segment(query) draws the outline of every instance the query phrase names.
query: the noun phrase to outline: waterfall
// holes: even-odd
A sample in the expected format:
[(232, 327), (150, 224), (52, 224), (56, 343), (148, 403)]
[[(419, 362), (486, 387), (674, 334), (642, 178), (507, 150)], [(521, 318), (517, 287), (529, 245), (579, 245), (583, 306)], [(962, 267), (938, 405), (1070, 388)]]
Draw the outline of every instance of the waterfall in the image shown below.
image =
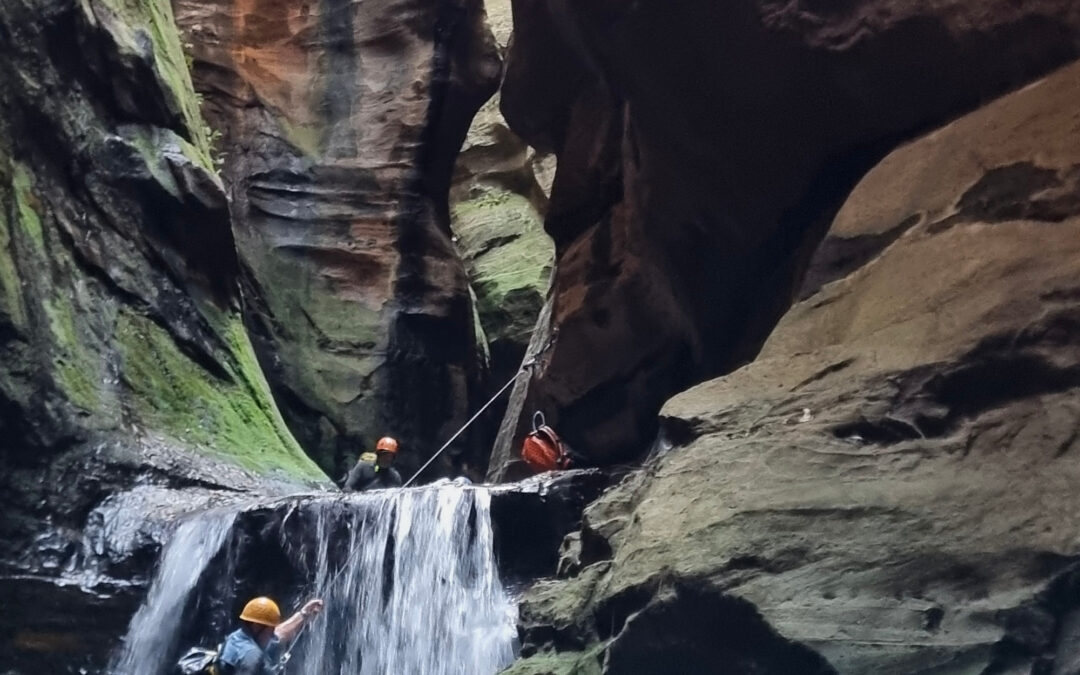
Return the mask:
[[(419, 675), (482, 675), (496, 673), (513, 660), (514, 607), (501, 586), (495, 563), (490, 515), (490, 494), (483, 489), (446, 486), (361, 495), (351, 516), (352, 550), (357, 551), (335, 584), (326, 548), (319, 552), (317, 585), (327, 602), (327, 612), (315, 621), (298, 649), (302, 666), (294, 672), (374, 675), (385, 673), (415, 673)], [(326, 510), (317, 520), (321, 527), (331, 527)]]
[(224, 511), (210, 511), (182, 522), (173, 534), (163, 552), (159, 566), (146, 600), (132, 619), (121, 650), (110, 668), (110, 672), (126, 675), (170, 672), (172, 664), (167, 661), (174, 651), (183, 620), (182, 614), (189, 594), (195, 587), (210, 560), (220, 551), (230, 532), (235, 518), (235, 513)]
[[(483, 488), (457, 486), (444, 482), (432, 486), (343, 496), (310, 497), (264, 508), (283, 513), (270, 537), (294, 566), (290, 577), (303, 580), (286, 592), (295, 602), (281, 607), (286, 616), (308, 597), (323, 597), (325, 611), (308, 625), (298, 639), (284, 673), (311, 675), (381, 675), (388, 672), (421, 675), (493, 675), (514, 661), (516, 609), (500, 582), (494, 554), (489, 492)], [(198, 553), (188, 553), (185, 573), (171, 569), (174, 549), (191, 546), (193, 523), (182, 525), (167, 549), (146, 603), (132, 622), (115, 675), (165, 675), (172, 663), (159, 663), (158, 653), (172, 656), (179, 626), (162, 623), (162, 618), (181, 611), (199, 575), (225, 536), (208, 535)], [(218, 644), (224, 635), (207, 636), (206, 645)], [(215, 623), (236, 625), (234, 616)], [(158, 644), (143, 635), (157, 632)]]

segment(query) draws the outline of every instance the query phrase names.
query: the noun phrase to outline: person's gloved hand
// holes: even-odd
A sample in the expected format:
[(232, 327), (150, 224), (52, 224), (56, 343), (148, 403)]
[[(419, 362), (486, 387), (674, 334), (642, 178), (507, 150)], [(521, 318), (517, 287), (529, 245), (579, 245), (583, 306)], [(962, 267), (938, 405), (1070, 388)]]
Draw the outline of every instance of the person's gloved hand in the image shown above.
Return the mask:
[(305, 619), (310, 618), (320, 613), (324, 607), (324, 602), (320, 599), (314, 599), (309, 601), (301, 608), (300, 613)]

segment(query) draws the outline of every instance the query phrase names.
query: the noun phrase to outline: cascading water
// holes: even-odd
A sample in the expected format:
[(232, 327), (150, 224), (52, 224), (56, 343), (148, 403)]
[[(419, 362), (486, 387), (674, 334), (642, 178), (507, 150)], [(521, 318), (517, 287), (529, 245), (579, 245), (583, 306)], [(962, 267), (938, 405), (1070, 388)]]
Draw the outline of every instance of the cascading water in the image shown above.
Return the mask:
[[(327, 603), (327, 611), (314, 622), (298, 649), (296, 673), (358, 674), (411, 673), (427, 675), (483, 675), (496, 673), (513, 660), (514, 606), (502, 588), (495, 562), (490, 514), (490, 495), (483, 489), (445, 486), (365, 495), (355, 500), (349, 524), (354, 554), (337, 577), (327, 548), (319, 550), (317, 565), (317, 587)], [(332, 510), (324, 509), (318, 515), (320, 539), (341, 524), (332, 522)]]
[(165, 549), (147, 598), (132, 620), (121, 651), (113, 661), (111, 672), (128, 675), (168, 672), (173, 664), (166, 662), (174, 651), (182, 621), (182, 614), (188, 595), (195, 587), (210, 560), (220, 551), (231, 530), (236, 513), (224, 511), (210, 511), (185, 521), (179, 525)]
[[(515, 606), (501, 586), (494, 553), (488, 490), (442, 483), (434, 486), (345, 496), (312, 497), (268, 508), (289, 513), (277, 522), (272, 544), (293, 567), (285, 576), (300, 580), (289, 592), (298, 600), (322, 596), (326, 610), (308, 625), (298, 639), (285, 672), (308, 675), (370, 675), (388, 673), (424, 675), (493, 675), (514, 660)], [(195, 584), (170, 569), (173, 550), (189, 535), (183, 525), (168, 548), (148, 599), (131, 624), (122, 657), (116, 661), (115, 675), (166, 675), (174, 663), (179, 625), (164, 625), (159, 619), (182, 611)], [(190, 555), (188, 560), (196, 576), (207, 566)], [(160, 643), (154, 648), (144, 636), (161, 630)], [(217, 644), (224, 635), (207, 636), (206, 645)], [(158, 587), (175, 587), (171, 592), (159, 591)]]

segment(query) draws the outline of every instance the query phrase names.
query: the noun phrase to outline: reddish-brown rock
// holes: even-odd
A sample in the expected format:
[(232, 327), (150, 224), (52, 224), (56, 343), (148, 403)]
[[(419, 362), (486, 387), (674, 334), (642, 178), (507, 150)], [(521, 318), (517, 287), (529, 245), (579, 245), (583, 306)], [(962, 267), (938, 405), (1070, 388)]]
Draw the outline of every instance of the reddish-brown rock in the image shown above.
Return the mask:
[(515, 0), (515, 38), (508, 57), (502, 108), (513, 129), (538, 148), (556, 151), (559, 163), (545, 228), (557, 242), (551, 325), (559, 329), (559, 343), (528, 388), (520, 387), (502, 430), (490, 474), (505, 477), (525, 421), (534, 408), (543, 408), (575, 447), (600, 464), (640, 456), (655, 433), (657, 412), (665, 398), (697, 381), (726, 372), (752, 358), (792, 298), (807, 257), (847, 193), (867, 169), (904, 138), (1027, 81), (1078, 55), (1080, 7), (1072, 1), (945, 0), (917, 3), (883, 0), (830, 3), (799, 1), (676, 2), (614, 0), (594, 3)]
[(176, 13), (194, 59), (194, 78), (211, 125), (223, 134), (218, 143), (232, 197), (233, 225), (243, 269), (246, 319), (286, 419), (302, 443), (328, 470), (341, 471), (348, 459), (386, 433), (404, 441), (403, 469), (414, 469), (465, 417), (478, 373), (473, 319), (465, 272), (451, 244), (447, 194), (453, 162), (475, 111), (494, 91), (501, 66), (479, 0), (435, 3), (416, 0), (297, 2), (278, 0), (175, 0)]
[(545, 657), (531, 658), (511, 673), (616, 673), (723, 672), (741, 650), (759, 666), (735, 671), (785, 674), (817, 671), (805, 650), (803, 665), (774, 664), (793, 641), (845, 674), (1075, 673), (1080, 659), (1080, 542), (1074, 525), (1080, 515), (1080, 137), (1080, 62), (895, 150), (866, 175), (841, 209), (811, 266), (816, 280), (782, 319), (752, 364), (676, 395), (661, 410), (661, 426), (670, 443), (650, 462), (587, 509), (569, 579), (539, 584), (523, 601), (524, 652), (556, 648), (565, 667), (541, 670)]

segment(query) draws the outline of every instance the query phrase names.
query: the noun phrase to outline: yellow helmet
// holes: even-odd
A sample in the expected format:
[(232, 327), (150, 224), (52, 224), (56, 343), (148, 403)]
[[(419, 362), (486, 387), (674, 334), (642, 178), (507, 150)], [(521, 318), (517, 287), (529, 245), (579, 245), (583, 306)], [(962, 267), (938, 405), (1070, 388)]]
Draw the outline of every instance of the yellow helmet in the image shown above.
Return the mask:
[(245, 621), (271, 627), (275, 627), (281, 623), (281, 613), (279, 607), (274, 601), (267, 597), (258, 597), (249, 601), (245, 606), (239, 618)]

